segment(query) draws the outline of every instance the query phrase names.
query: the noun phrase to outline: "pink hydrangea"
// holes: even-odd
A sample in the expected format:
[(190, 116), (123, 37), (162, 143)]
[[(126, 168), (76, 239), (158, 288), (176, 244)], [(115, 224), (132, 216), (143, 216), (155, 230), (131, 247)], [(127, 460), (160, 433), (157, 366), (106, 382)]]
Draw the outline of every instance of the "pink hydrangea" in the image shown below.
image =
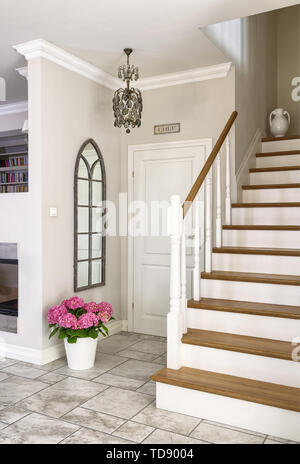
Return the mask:
[(106, 312), (112, 316), (113, 312), (113, 308), (111, 304), (107, 302), (104, 301), (98, 304), (98, 311), (101, 312)]
[(50, 308), (47, 314), (47, 319), (49, 323), (50, 324), (54, 324), (58, 323), (59, 318), (65, 314), (67, 313), (67, 308), (62, 304), (60, 305), (55, 306), (51, 308)]
[(67, 308), (71, 309), (75, 310), (73, 309), (83, 308), (85, 304), (83, 299), (80, 298), (76, 296), (70, 298), (67, 300), (65, 300), (61, 303), (64, 304)]
[(98, 325), (98, 317), (92, 312), (88, 312), (86, 313), (81, 315), (78, 320), (78, 328), (83, 329)]
[(95, 302), (91, 301), (93, 302), (90, 302), (84, 305), (84, 309), (88, 312), (98, 312), (99, 310), (99, 305)]
[(98, 313), (98, 317), (101, 322), (105, 324), (106, 323), (110, 320), (111, 316), (111, 313), (107, 311), (102, 311)]
[(66, 328), (70, 328), (74, 330), (78, 329), (78, 321), (75, 315), (72, 314), (68, 312), (64, 313), (66, 314), (61, 315), (58, 321), (58, 324), (63, 327)]

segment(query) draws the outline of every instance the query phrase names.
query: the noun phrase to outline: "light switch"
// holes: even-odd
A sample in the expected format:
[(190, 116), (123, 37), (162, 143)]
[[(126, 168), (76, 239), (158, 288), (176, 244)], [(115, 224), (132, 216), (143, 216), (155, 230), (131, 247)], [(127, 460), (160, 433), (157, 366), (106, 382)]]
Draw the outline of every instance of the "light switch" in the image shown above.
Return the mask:
[(55, 207), (50, 207), (50, 217), (57, 217), (57, 208)]

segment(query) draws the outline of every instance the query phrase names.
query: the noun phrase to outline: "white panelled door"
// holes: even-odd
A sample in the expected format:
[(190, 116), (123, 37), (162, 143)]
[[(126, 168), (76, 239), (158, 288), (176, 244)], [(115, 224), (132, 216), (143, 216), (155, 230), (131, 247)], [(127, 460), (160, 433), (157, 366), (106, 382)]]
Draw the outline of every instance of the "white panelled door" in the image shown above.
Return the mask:
[[(141, 235), (133, 238), (133, 274), (130, 279), (133, 285), (133, 331), (162, 336), (166, 336), (166, 316), (169, 310), (170, 248), (170, 238), (166, 235), (167, 223), (167, 205), (172, 194), (180, 195), (182, 203), (202, 168), (211, 148), (211, 139), (181, 142), (156, 144), (130, 147), (129, 152), (134, 171), (133, 183), (133, 199), (136, 203), (133, 212), (135, 224), (140, 230)], [(192, 249), (187, 248), (187, 293), (191, 294)], [(192, 233), (192, 214), (187, 219), (187, 236)], [(145, 208), (147, 220), (142, 220), (142, 212)], [(204, 224), (203, 216), (200, 223)]]

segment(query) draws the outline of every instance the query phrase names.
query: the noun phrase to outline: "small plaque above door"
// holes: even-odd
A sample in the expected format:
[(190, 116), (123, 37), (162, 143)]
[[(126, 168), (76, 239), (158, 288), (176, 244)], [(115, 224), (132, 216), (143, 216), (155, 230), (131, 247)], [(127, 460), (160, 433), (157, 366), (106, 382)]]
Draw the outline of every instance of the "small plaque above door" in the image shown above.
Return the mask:
[(170, 123), (172, 124), (167, 124), (155, 125), (154, 128), (154, 135), (168, 134), (173, 133), (179, 133), (180, 131), (180, 123)]

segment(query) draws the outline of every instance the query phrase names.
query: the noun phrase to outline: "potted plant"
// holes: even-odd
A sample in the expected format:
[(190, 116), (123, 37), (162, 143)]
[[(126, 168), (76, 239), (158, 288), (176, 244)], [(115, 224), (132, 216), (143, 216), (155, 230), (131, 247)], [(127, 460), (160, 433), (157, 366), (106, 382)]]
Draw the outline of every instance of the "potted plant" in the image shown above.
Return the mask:
[(49, 339), (57, 333), (59, 339), (64, 339), (66, 354), (69, 368), (75, 370), (83, 370), (93, 367), (95, 360), (98, 338), (99, 334), (106, 336), (108, 335), (108, 328), (104, 325), (114, 318), (112, 317), (113, 311), (111, 304), (104, 302), (99, 303), (93, 302), (86, 303), (80, 298), (75, 296), (71, 298), (63, 301), (62, 303), (49, 309), (47, 313), (47, 319), (49, 323), (49, 327), (53, 329), (49, 336)]

